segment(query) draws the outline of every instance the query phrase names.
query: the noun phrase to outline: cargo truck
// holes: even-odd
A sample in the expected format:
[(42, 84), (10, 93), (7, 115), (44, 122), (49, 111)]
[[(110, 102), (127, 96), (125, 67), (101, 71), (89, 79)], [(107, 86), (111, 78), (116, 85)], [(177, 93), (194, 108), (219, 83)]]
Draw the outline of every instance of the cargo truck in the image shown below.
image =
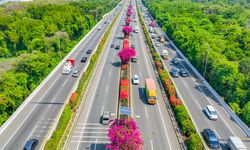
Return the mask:
[(62, 74), (70, 74), (74, 66), (74, 59), (73, 58), (69, 58), (68, 60), (67, 58), (65, 65), (64, 64)]
[(156, 87), (153, 79), (146, 79), (145, 86), (145, 91), (147, 98), (148, 104), (156, 104), (157, 100), (157, 96)]
[(228, 146), (230, 149), (231, 150), (247, 150), (247, 148), (244, 143), (243, 143), (239, 137), (235, 137), (231, 136), (228, 138)]
[(165, 36), (161, 35), (159, 37), (159, 42), (163, 43), (164, 41), (164, 37)]

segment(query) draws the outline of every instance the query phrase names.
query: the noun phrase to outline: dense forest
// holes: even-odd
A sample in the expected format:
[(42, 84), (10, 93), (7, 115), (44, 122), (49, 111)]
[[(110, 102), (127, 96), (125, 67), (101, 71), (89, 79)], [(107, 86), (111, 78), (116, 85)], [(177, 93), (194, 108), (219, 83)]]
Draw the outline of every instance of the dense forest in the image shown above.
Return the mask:
[(250, 6), (250, 2), (246, 0), (237, 1), (231, 0), (160, 0), (143, 0), (143, 2), (148, 8), (151, 14), (176, 45), (199, 71), (203, 75), (207, 56), (207, 67), (205, 75), (206, 79), (219, 94), (242, 119), (250, 128)]
[(90, 1), (81, 1), (56, 4), (20, 3), (11, 4), (0, 8), (0, 64), (2, 59), (15, 59), (15, 63), (11, 69), (0, 74), (0, 125), (2, 125), (8, 118), (20, 105), (25, 99), (49, 73), (72, 48), (77, 41), (81, 38), (101, 19), (104, 14), (108, 12), (118, 4), (119, 0), (94, 0)]

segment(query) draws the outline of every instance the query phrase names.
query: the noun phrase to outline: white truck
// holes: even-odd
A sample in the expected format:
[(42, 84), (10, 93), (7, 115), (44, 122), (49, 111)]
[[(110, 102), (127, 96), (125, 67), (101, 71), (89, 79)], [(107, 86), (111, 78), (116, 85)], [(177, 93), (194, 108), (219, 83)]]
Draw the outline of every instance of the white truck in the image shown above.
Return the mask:
[(67, 59), (65, 65), (64, 64), (62, 74), (70, 74), (73, 69), (74, 65), (74, 59)]
[(244, 143), (243, 143), (239, 137), (235, 137), (231, 136), (228, 138), (228, 146), (230, 149), (231, 150), (247, 150), (247, 148)]
[(150, 33), (154, 33), (154, 28), (153, 27), (149, 27), (149, 31)]

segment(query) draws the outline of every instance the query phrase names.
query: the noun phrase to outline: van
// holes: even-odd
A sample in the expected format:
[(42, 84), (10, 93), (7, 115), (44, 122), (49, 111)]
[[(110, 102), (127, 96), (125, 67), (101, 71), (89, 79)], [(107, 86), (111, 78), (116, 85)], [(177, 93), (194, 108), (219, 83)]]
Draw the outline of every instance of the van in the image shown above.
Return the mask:
[(169, 55), (168, 56), (168, 51), (167, 50), (163, 50), (163, 51), (162, 55), (163, 59), (168, 59)]
[(231, 150), (247, 150), (247, 148), (240, 138), (239, 137), (235, 137), (231, 136), (228, 138), (228, 146), (230, 149)]
[(107, 111), (104, 111), (102, 117), (102, 124), (104, 125), (108, 125), (110, 120), (111, 112)]

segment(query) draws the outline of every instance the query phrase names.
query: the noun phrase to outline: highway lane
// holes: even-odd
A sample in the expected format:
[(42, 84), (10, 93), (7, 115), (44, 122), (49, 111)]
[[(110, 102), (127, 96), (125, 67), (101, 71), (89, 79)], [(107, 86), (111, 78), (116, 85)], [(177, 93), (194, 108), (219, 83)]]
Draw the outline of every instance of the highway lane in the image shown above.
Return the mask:
[(85, 97), (85, 101), (83, 105), (80, 113), (75, 125), (72, 131), (72, 135), (70, 139), (66, 149), (74, 150), (83, 149), (105, 149), (105, 144), (108, 143), (107, 135), (108, 129), (108, 125), (101, 125), (101, 118), (103, 111), (109, 111), (112, 113), (112, 117), (115, 118), (118, 94), (120, 63), (119, 57), (117, 56), (118, 50), (110, 47), (112, 42), (116, 45), (120, 45), (122, 48), (122, 40), (120, 39), (124, 20), (124, 15), (121, 15), (118, 19), (111, 34), (106, 46), (105, 46), (103, 55), (100, 60), (100, 65), (98, 65), (97, 71), (94, 75), (93, 80), (93, 84), (92, 82), (88, 93)]
[[(51, 125), (54, 121), (55, 117), (59, 111), (61, 107), (65, 101), (74, 84), (75, 84), (76, 78), (72, 78), (71, 75), (61, 75), (62, 67), (58, 69), (58, 70), (45, 85), (21, 111), (14, 119), (10, 125), (0, 134), (1, 139), (0, 144), (1, 149), (22, 149), (25, 143), (28, 138), (34, 138), (39, 139), (40, 143), (41, 144)], [(98, 41), (103, 33), (107, 25), (104, 25), (101, 31), (94, 30), (89, 36), (89, 37), (80, 44), (77, 49), (71, 56), (76, 58), (76, 64), (75, 68), (83, 69), (86, 64), (80, 63), (80, 59), (87, 48), (94, 48), (96, 45), (96, 41)], [(115, 12), (112, 13), (115, 14)]]
[[(208, 89), (201, 84), (198, 79), (194, 73), (187, 64), (176, 51), (168, 40), (166, 45), (161, 44), (158, 50), (161, 55), (163, 49), (167, 49), (170, 54), (170, 60), (165, 60), (164, 62), (169, 71), (173, 68), (184, 68), (188, 71), (189, 77), (185, 78), (180, 77), (178, 78), (172, 78), (179, 92), (179, 95), (182, 99), (191, 115), (192, 119), (196, 126), (196, 127), (200, 133), (204, 128), (209, 128), (213, 130), (217, 134), (219, 139), (220, 139), (222, 148), (226, 148), (226, 139), (230, 136), (239, 136), (249, 148), (250, 146), (250, 141), (239, 127), (230, 117), (221, 105), (217, 101)], [(218, 111), (219, 115), (219, 120), (215, 121), (212, 121), (208, 119), (204, 112), (205, 105), (211, 105)], [(173, 57), (177, 57), (179, 61), (179, 65), (174, 65), (171, 61)], [(157, 35), (162, 35), (163, 33), (161, 29), (157, 26)], [(154, 43), (156, 42), (156, 39), (153, 39)]]
[[(141, 131), (144, 142), (144, 149), (152, 149), (163, 150), (170, 149), (174, 150), (181, 149), (174, 129), (171, 122), (169, 114), (160, 91), (161, 91), (155, 75), (153, 68), (152, 63), (149, 58), (149, 54), (146, 46), (142, 28), (140, 24), (138, 15), (136, 15), (137, 22), (132, 22), (133, 26), (139, 26), (139, 33), (133, 33), (133, 36), (131, 38), (132, 43), (135, 43), (135, 47), (138, 57), (138, 63), (131, 63), (131, 79), (134, 74), (138, 74), (140, 78), (140, 85), (132, 85), (132, 96), (133, 94), (132, 103), (133, 117), (137, 123)], [(145, 78), (150, 78), (154, 79), (157, 87), (157, 93), (158, 103), (155, 105), (148, 105), (145, 93)]]

